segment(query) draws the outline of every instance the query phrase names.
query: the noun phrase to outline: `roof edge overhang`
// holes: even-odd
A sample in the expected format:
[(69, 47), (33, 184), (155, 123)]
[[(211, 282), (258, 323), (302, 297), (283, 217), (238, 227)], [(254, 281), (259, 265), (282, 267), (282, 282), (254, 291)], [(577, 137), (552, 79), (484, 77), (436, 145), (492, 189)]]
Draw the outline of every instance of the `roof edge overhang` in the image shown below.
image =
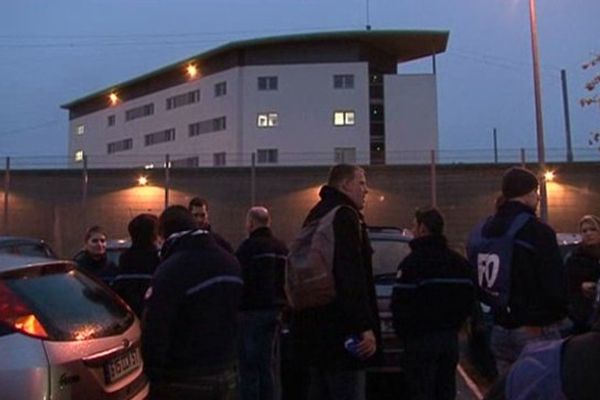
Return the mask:
[(405, 62), (441, 53), (446, 51), (449, 34), (448, 30), (365, 30), (363, 31), (339, 31), (312, 33), (305, 33), (261, 38), (231, 42), (199, 54), (183, 59), (129, 80), (112, 85), (62, 105), (60, 107), (68, 110), (80, 104), (95, 98), (108, 95), (117, 88), (121, 89), (160, 75), (174, 69), (179, 69), (192, 62), (200, 62), (225, 53), (244, 49), (276, 45), (317, 42), (338, 41), (352, 41), (372, 46), (395, 56), (398, 63)]

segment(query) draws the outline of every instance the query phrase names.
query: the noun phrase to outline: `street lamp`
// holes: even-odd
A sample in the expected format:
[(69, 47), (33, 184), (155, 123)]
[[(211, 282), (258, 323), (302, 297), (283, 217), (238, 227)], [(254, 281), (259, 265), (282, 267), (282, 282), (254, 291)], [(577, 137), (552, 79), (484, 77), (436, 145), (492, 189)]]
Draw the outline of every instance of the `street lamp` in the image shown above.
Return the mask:
[[(537, 36), (537, 28), (535, 0), (529, 0), (530, 27), (531, 33), (531, 42), (533, 62), (534, 91), (535, 99), (536, 125), (538, 160), (538, 168), (541, 174), (545, 169), (545, 153), (543, 123), (541, 99), (541, 85), (540, 78), (539, 55)], [(548, 203), (546, 185), (545, 179), (540, 179), (540, 216), (543, 221), (547, 221), (548, 217)]]

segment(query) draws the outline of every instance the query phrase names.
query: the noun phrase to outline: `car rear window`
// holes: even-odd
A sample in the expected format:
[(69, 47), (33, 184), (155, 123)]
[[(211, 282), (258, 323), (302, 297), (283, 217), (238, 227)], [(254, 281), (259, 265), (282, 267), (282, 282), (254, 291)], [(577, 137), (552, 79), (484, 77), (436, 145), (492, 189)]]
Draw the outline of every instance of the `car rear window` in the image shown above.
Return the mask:
[(120, 334), (126, 330), (134, 321), (133, 315), (108, 288), (81, 272), (70, 267), (66, 264), (56, 264), (49, 267), (36, 267), (2, 276), (3, 281), (23, 302), (27, 304), (47, 331), (50, 340), (63, 341), (97, 338)]
[(410, 249), (408, 242), (404, 241), (389, 239), (388, 238), (382, 239), (371, 237), (371, 245), (374, 251), (372, 258), (373, 270), (374, 276), (378, 276), (391, 274), (395, 274), (399, 263), (410, 253)]

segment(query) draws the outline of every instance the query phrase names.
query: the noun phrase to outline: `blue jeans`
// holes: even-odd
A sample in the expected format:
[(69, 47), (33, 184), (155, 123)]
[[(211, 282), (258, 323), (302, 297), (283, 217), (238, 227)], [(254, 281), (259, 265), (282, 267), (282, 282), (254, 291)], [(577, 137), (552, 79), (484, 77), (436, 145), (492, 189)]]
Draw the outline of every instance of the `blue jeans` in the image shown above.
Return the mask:
[(278, 309), (262, 310), (244, 311), (240, 313), (240, 336), (238, 348), (240, 375), (241, 400), (274, 400), (274, 350), (281, 313)]
[(316, 368), (310, 368), (310, 379), (308, 400), (364, 400), (365, 396), (365, 374), (364, 370), (334, 371), (323, 370)]
[(499, 374), (506, 372), (517, 359), (525, 346), (534, 341), (560, 339), (561, 336), (558, 323), (540, 327), (520, 327), (512, 329), (508, 329), (498, 325), (494, 325), (492, 329), (491, 340), (491, 348), (496, 360), (497, 369)]

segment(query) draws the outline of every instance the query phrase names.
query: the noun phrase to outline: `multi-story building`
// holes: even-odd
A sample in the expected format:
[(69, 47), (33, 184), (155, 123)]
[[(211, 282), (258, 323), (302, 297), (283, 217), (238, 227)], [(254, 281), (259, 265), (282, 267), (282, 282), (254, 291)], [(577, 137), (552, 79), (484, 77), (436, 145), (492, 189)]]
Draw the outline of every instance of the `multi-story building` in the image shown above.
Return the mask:
[(86, 157), (101, 159), (104, 166), (148, 164), (162, 162), (168, 154), (173, 166), (249, 166), (253, 157), (258, 165), (325, 165), (337, 162), (354, 162), (362, 164), (394, 164), (428, 161), (430, 150), (437, 150), (438, 138), (436, 72), (424, 74), (398, 74), (399, 64), (424, 57), (432, 57), (446, 50), (448, 31), (372, 31), (359, 31), (292, 35), (234, 42), (118, 84), (63, 105), (70, 112), (69, 153), (75, 163)]

